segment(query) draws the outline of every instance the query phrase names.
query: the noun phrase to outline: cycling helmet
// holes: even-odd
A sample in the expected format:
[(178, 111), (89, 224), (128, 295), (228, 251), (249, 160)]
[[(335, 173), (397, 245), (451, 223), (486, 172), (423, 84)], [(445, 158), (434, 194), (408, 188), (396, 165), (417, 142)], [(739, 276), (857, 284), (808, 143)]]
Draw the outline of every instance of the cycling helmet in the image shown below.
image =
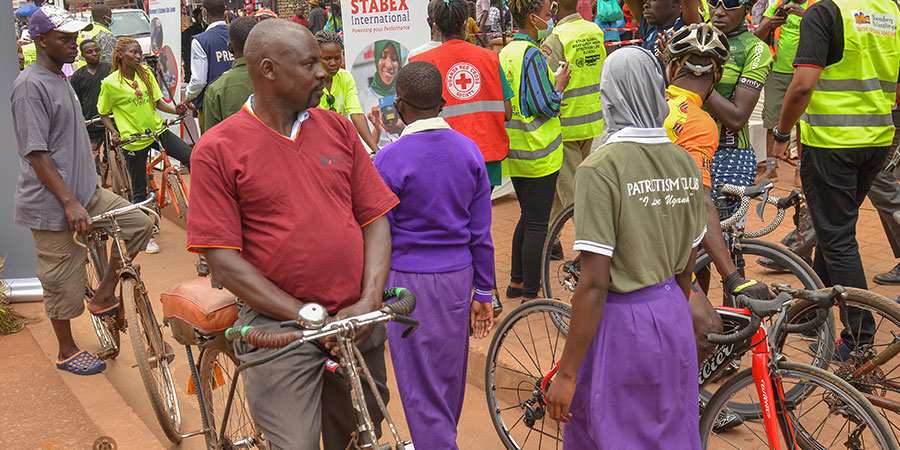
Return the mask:
[(717, 68), (722, 66), (729, 59), (729, 45), (727, 37), (721, 31), (710, 25), (703, 23), (688, 25), (674, 32), (666, 46), (666, 57), (668, 61), (680, 60), (689, 55), (698, 55), (710, 57), (717, 63), (701, 66), (684, 61), (684, 66), (694, 72), (700, 74), (711, 73)]

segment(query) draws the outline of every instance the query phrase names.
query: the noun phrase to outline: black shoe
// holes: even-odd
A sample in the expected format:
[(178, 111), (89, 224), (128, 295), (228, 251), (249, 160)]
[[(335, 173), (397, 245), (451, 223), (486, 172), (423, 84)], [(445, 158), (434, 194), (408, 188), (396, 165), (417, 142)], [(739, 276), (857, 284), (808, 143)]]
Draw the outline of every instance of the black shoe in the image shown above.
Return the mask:
[(763, 257), (757, 258), (757, 263), (763, 267), (772, 271), (777, 272), (788, 272), (788, 268), (778, 263), (771, 259)]
[(881, 274), (875, 275), (873, 279), (876, 283), (884, 285), (900, 285), (900, 264), (897, 264), (891, 271)]
[(558, 261), (563, 260), (564, 256), (562, 247), (561, 243), (557, 242), (554, 246), (551, 251), (550, 260), (553, 261)]
[(506, 297), (510, 299), (521, 297), (524, 295), (524, 290), (521, 288), (516, 288), (512, 286), (508, 286), (506, 292)]
[(725, 407), (718, 415), (713, 426), (713, 433), (722, 433), (743, 424), (744, 420), (741, 415)]
[(503, 310), (503, 306), (497, 294), (492, 294), (492, 298), (493, 316), (495, 318), (497, 317), (501, 314)]

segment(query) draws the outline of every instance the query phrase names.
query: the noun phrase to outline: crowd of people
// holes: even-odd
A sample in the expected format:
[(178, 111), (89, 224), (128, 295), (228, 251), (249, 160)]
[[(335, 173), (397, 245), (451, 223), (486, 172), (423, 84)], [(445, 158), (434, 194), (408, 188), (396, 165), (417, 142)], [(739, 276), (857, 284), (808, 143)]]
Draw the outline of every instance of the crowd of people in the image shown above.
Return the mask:
[[(377, 310), (385, 286), (405, 286), (417, 295), (420, 330), (405, 339), (394, 325), (364, 328), (355, 338), (381, 396), (387, 398), (386, 340), (412, 440), (437, 448), (455, 448), (465, 389), (470, 337), (485, 339), (503, 308), (498, 286), (506, 286), (504, 299), (529, 301), (539, 297), (541, 254), (550, 220), (574, 202), (575, 242), (580, 273), (565, 350), (547, 397), (549, 418), (565, 423), (564, 448), (656, 448), (661, 441), (699, 450), (697, 366), (712, 348), (704, 337), (723, 328), (704, 291), (710, 281), (692, 277), (698, 250), (707, 251), (727, 292), (769, 299), (768, 285), (745, 277), (730, 257), (718, 220), (736, 201), (715, 195), (719, 182), (749, 187), (759, 178), (775, 178), (777, 161), (786, 161), (795, 128), (809, 225), (785, 243), (808, 258), (816, 238), (812, 267), (826, 285), (868, 287), (855, 236), (859, 207), (867, 193), (878, 209), (895, 254), (899, 258), (900, 183), (882, 170), (896, 141), (893, 117), (900, 77), (900, 9), (890, 0), (820, 0), (814, 4), (772, 0), (762, 12), (759, 27), (749, 29), (753, 0), (627, 0), (624, 5), (574, 0), (431, 0), (427, 6), (432, 43), (407, 55), (391, 41), (377, 41), (374, 51), (388, 69), (360, 91), (344, 65), (339, 3), (298, 10), (292, 19), (228, 16), (223, 0), (205, 0), (191, 33), (185, 102), (166, 103), (135, 39), (119, 38), (108, 56), (102, 28), (108, 8), (94, 7), (94, 28), (55, 6), (42, 6), (29, 21), (37, 56), (15, 81), (11, 101), (20, 159), (15, 222), (33, 231), (46, 312), (59, 340), (58, 368), (76, 374), (101, 373), (106, 364), (74, 343), (69, 322), (83, 313), (84, 249), (73, 244), (71, 232), (89, 233), (92, 216), (128, 203), (99, 186), (94, 152), (107, 133), (115, 146), (146, 129), (161, 129), (160, 111), (178, 115), (196, 109), (204, 134), (193, 148), (168, 130), (159, 136), (166, 150), (192, 172), (186, 248), (203, 256), (212, 276), (239, 299), (237, 324), (277, 331), (305, 302), (319, 303), (336, 319)], [(273, 448), (320, 448), (345, 448), (355, 425), (347, 387), (322, 367), (334, 342), (303, 346), (269, 363), (245, 371), (243, 381), (251, 413)], [(509, 177), (521, 211), (512, 237), (491, 236), (491, 192)], [(129, 250), (157, 251), (151, 221), (140, 211), (119, 218)], [(123, 145), (136, 201), (146, 198), (145, 166), (153, 138)], [(114, 258), (87, 310), (96, 317), (121, 313), (115, 293), (118, 262)], [(836, 359), (871, 337), (872, 315), (852, 308)], [(359, 98), (369, 88), (395, 91), (395, 119), (364, 113)], [(597, 23), (616, 24), (624, 10), (636, 24), (640, 45), (606, 46), (611, 37)], [(749, 121), (762, 96), (768, 137), (766, 161), (760, 166), (750, 140)], [(500, 33), (507, 14), (517, 30), (498, 54), (470, 37), (474, 28)], [(463, 66), (478, 75), (482, 86), (473, 94), (456, 89), (449, 74)], [(513, 242), (509, 274), (496, 274), (493, 242), (498, 238)], [(238, 342), (234, 352), (244, 361), (270, 352)], [(726, 410), (717, 421), (717, 431), (738, 425), (744, 418)], [(859, 11), (894, 18), (864, 26), (854, 17)], [(878, 283), (900, 284), (899, 267), (874, 277)], [(81, 55), (85, 64), (67, 79), (61, 69)], [(368, 391), (375, 423), (382, 420)], [(102, 123), (84, 126), (95, 115)]]

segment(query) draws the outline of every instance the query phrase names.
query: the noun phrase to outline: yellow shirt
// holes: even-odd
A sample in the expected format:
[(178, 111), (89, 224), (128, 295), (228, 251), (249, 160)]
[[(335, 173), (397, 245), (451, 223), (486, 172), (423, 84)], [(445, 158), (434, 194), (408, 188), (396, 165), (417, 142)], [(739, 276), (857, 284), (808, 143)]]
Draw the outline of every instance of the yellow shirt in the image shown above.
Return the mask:
[[(325, 88), (318, 107), (322, 109), (332, 110), (342, 115), (347, 116), (351, 114), (362, 114), (363, 112), (359, 101), (358, 94), (354, 79), (350, 72), (342, 68), (338, 72), (333, 78), (331, 90)], [(333, 98), (333, 103), (329, 104), (328, 97), (330, 94)]]
[[(145, 86), (140, 77), (136, 73), (134, 79), (137, 83), (137, 88), (133, 87), (132, 81), (125, 79), (119, 71), (115, 71), (102, 80), (97, 107), (100, 114), (113, 114), (116, 126), (122, 140), (127, 140), (133, 135), (143, 133), (148, 129), (152, 131), (159, 130), (163, 125), (162, 118), (157, 114), (155, 104), (162, 96), (161, 91), (155, 78), (148, 68), (142, 66), (151, 82), (151, 86)], [(153, 138), (146, 138), (124, 146), (125, 149), (134, 151), (143, 149), (153, 142)], [(136, 95), (138, 91), (142, 92), (140, 96)]]
[(712, 158), (718, 146), (719, 140), (718, 126), (713, 118), (702, 109), (702, 101), (697, 94), (674, 85), (670, 85), (665, 92), (669, 109), (669, 113), (664, 123), (669, 138), (676, 144), (687, 150), (696, 161), (701, 170), (703, 178), (703, 185), (711, 188), (710, 167)]

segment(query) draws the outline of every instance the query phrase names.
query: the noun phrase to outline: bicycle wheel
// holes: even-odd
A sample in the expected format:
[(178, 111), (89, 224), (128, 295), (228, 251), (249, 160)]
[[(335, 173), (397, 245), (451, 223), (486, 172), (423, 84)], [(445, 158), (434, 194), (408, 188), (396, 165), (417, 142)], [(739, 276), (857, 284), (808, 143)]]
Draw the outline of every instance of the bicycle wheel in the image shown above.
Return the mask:
[(171, 170), (165, 174), (167, 185), (172, 198), (175, 204), (177, 214), (179, 218), (186, 219), (188, 206), (187, 199), (184, 191), (182, 178), (180, 174), (177, 170)]
[(114, 148), (108, 149), (108, 166), (110, 174), (111, 184), (113, 192), (130, 202), (132, 199), (131, 182), (126, 168), (124, 164), (124, 158), (122, 154)]
[[(900, 358), (895, 356), (900, 348), (900, 305), (890, 299), (869, 291), (855, 288), (846, 288), (847, 296), (843, 301), (847, 307), (860, 309), (872, 315), (874, 322), (872, 343), (856, 346), (848, 355), (844, 354), (839, 358), (830, 358), (826, 369), (848, 382), (861, 392), (876, 408), (890, 425), (892, 436), (900, 442)], [(802, 301), (788, 311), (788, 321), (793, 322), (804, 319), (817, 308), (810, 302)], [(827, 355), (832, 356), (833, 341), (840, 333), (841, 326), (829, 328)], [(864, 342), (860, 334), (851, 332), (853, 342)], [(813, 353), (807, 348), (807, 353)]]
[(574, 205), (570, 205), (563, 210), (550, 226), (542, 253), (541, 277), (542, 283), (542, 293), (545, 298), (554, 298), (570, 305), (577, 284), (580, 268), (576, 260), (577, 253), (572, 249), (574, 242)]
[[(797, 440), (798, 447), (805, 450), (842, 448), (847, 449), (894, 449), (898, 448), (884, 420), (875, 409), (860, 393), (847, 383), (834, 375), (821, 369), (806, 365), (782, 362), (778, 364), (776, 373), (786, 392), (790, 386), (804, 391), (802, 401), (786, 402), (787, 414), (780, 417), (789, 421)], [(704, 449), (770, 449), (772, 443), (767, 442), (764, 426), (761, 420), (747, 420), (737, 427), (718, 433), (713, 431), (717, 416), (731, 402), (760, 402), (751, 369), (739, 373), (719, 389), (706, 406), (700, 421), (701, 442)], [(787, 448), (784, 439), (785, 424), (781, 426), (782, 448)]]
[(217, 348), (207, 348), (201, 352), (199, 360), (199, 378), (207, 416), (214, 435), (207, 439), (208, 447), (216, 449), (249, 448), (268, 449), (268, 444), (262, 437), (262, 433), (250, 415), (241, 383), (236, 388), (224, 436), (225, 442), (217, 442), (221, 432), (219, 428), (222, 422), (224, 410), (227, 402), (231, 384), (240, 381), (232, 378), (239, 363), (234, 355)]
[(565, 334), (555, 325), (553, 316), (562, 317), (567, 323), (571, 314), (570, 305), (550, 300), (535, 300), (524, 304), (512, 311), (501, 323), (494, 335), (487, 355), (486, 374), (486, 393), (489, 410), (493, 424), (503, 444), (509, 449), (529, 449), (552, 448), (557, 449), (562, 447), (562, 425), (545, 415), (545, 405), (540, 385), (544, 376), (552, 370), (561, 356), (565, 343)]
[[(96, 241), (87, 247), (87, 259), (86, 268), (87, 282), (85, 288), (85, 301), (90, 302), (93, 298), (108, 267), (108, 253), (105, 243), (101, 241)], [(101, 350), (97, 352), (98, 359), (114, 359), (118, 356), (120, 347), (120, 332), (116, 316), (109, 316), (99, 317), (89, 314), (96, 334), (101, 345)]]
[(168, 439), (174, 443), (181, 442), (181, 418), (177, 395), (167, 359), (167, 346), (163, 339), (159, 325), (153, 313), (149, 300), (141, 283), (130, 277), (126, 277), (122, 279), (122, 300), (125, 306), (128, 321), (132, 328), (130, 334), (138, 369), (158, 420)]

